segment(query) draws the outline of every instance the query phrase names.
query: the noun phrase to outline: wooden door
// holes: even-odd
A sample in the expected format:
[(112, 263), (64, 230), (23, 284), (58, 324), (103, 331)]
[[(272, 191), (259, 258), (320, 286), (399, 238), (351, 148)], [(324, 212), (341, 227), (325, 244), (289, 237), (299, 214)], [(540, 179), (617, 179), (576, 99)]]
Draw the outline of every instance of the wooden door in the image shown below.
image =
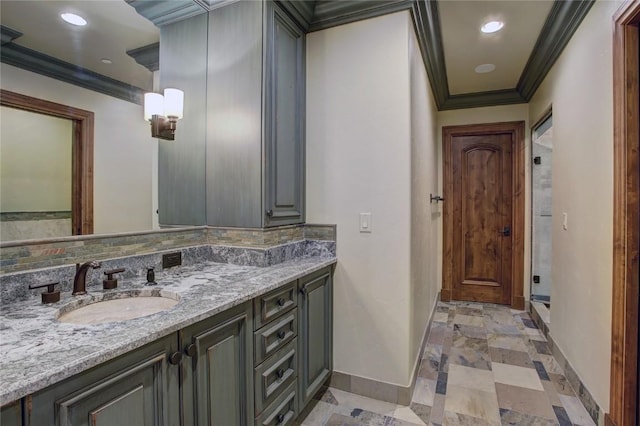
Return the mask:
[(442, 130), (445, 153), (444, 255), (443, 298), (501, 304), (523, 304), (522, 259), (520, 247), (522, 243), (522, 206), (523, 180), (520, 161), (524, 122), (499, 124), (447, 127)]

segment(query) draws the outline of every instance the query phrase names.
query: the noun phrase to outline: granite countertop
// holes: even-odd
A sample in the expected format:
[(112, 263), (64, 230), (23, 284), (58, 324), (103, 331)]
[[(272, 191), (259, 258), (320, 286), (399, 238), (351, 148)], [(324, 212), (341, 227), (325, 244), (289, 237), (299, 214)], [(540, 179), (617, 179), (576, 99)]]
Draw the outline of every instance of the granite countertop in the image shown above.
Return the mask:
[[(209, 262), (167, 270), (156, 274), (157, 286), (145, 286), (142, 280), (122, 280), (116, 290), (103, 290), (99, 287), (90, 289), (88, 295), (75, 297), (63, 292), (60, 303), (41, 305), (39, 297), (2, 306), (0, 316), (0, 405), (6, 404), (121, 355), (267, 292), (289, 282), (336, 262), (336, 257), (304, 257), (267, 267), (245, 266)], [(148, 316), (126, 321), (92, 325), (80, 325), (61, 323), (56, 320), (60, 309), (69, 308), (69, 304), (81, 304), (112, 297), (112, 293), (127, 294), (133, 292), (150, 295), (164, 294), (180, 301), (168, 310)]]

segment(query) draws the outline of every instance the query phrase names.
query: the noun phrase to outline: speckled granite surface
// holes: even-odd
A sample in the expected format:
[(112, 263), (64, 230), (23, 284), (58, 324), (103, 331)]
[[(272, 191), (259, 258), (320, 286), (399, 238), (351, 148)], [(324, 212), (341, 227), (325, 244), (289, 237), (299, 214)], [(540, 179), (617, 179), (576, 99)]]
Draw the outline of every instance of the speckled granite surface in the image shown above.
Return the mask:
[[(68, 293), (63, 293), (61, 301), (51, 305), (42, 305), (38, 297), (2, 306), (0, 314), (0, 406), (8, 403), (102, 363), (267, 292), (284, 284), (336, 262), (336, 257), (304, 257), (265, 267), (247, 266), (208, 262), (166, 270), (156, 274), (157, 287), (145, 287), (139, 277), (125, 278), (116, 290), (103, 291), (95, 288), (86, 296), (73, 297)], [(88, 303), (107, 297), (116, 297), (115, 292), (167, 293), (171, 298), (179, 298), (179, 303), (169, 310), (149, 316), (123, 322), (98, 325), (77, 325), (60, 323), (55, 320), (60, 310), (66, 310), (68, 304)]]

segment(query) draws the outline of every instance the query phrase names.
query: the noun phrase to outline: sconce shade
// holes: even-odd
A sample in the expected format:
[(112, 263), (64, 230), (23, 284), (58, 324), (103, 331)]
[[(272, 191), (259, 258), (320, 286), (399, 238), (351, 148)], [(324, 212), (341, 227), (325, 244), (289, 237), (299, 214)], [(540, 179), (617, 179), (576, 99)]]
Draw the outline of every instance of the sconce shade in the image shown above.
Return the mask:
[(164, 115), (169, 118), (180, 119), (183, 117), (184, 96), (184, 92), (178, 89), (170, 88), (166, 88), (164, 91)]
[(162, 95), (157, 93), (146, 93), (144, 96), (144, 117), (146, 121), (151, 121), (153, 115), (164, 115), (164, 100)]

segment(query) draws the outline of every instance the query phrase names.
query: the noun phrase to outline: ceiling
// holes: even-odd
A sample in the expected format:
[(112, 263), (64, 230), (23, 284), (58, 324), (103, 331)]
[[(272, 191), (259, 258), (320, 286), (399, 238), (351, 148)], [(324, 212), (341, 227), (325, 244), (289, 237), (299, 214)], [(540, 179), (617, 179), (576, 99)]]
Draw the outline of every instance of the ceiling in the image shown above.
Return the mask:
[[(527, 102), (554, 62), (592, 4), (594, 0), (513, 0), (509, 1), (453, 0), (427, 1), (423, 0), (279, 0), (280, 4), (309, 32), (402, 10), (410, 10), (413, 19), (436, 102), (440, 110)], [(159, 26), (221, 7), (236, 0), (183, 0), (161, 1), (135, 0), (47, 1), (1, 0), (0, 5), (0, 24), (23, 34), (10, 43), (51, 56), (146, 91), (151, 89), (152, 73), (128, 55), (126, 51), (157, 43), (159, 39)], [(89, 23), (86, 27), (74, 27), (62, 21), (58, 15), (65, 11), (74, 11), (85, 17)], [(480, 25), (495, 18), (504, 21), (504, 28), (495, 34), (481, 34)], [(480, 64), (495, 64), (494, 72), (479, 74), (473, 70)], [(3, 27), (3, 62), (11, 62), (6, 58), (5, 29)], [(105, 56), (113, 61), (109, 66), (99, 61)], [(139, 103), (140, 95), (131, 100)], [(38, 69), (33, 63), (30, 70)]]
[[(553, 3), (547, 0), (537, 1), (440, 1), (439, 8), (442, 38), (449, 90), (451, 95), (515, 88), (531, 53)], [(496, 20), (501, 21), (506, 25), (499, 31), (492, 34), (485, 34), (480, 31), (480, 27), (487, 22)], [(494, 71), (480, 74), (474, 71), (477, 65), (492, 64), (496, 67)]]
[[(12, 41), (18, 45), (39, 52), (145, 90), (151, 90), (153, 78), (151, 71), (137, 63), (126, 51), (159, 42), (159, 29), (122, 0), (93, 1), (47, 1), (1, 0), (0, 5), (0, 24), (23, 34)], [(89, 22), (83, 27), (73, 26), (63, 21), (59, 15), (65, 12), (77, 13)], [(107, 65), (100, 61), (106, 57), (113, 62)]]

